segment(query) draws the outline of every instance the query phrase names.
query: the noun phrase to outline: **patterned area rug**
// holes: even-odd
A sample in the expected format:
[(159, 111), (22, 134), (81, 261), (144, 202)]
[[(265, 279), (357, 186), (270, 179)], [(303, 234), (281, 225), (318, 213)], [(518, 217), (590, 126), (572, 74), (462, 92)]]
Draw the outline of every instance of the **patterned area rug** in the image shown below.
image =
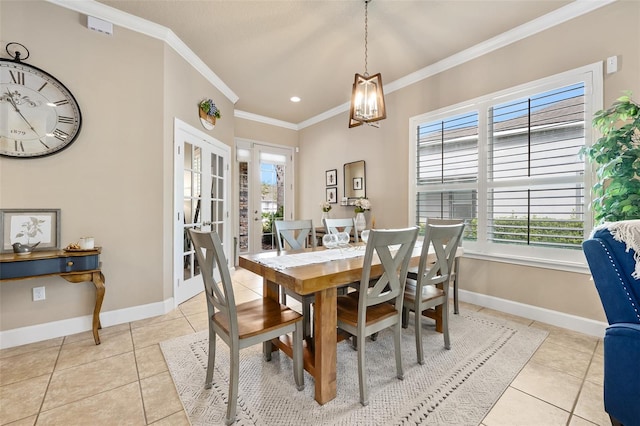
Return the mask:
[[(381, 333), (375, 342), (367, 340), (365, 345), (370, 404), (365, 407), (360, 406), (356, 353), (346, 340), (338, 344), (337, 363), (337, 398), (322, 406), (314, 401), (314, 379), (305, 372), (305, 390), (298, 392), (294, 384), (291, 359), (281, 353), (274, 353), (271, 362), (263, 362), (260, 345), (240, 351), (240, 380), (236, 425), (400, 425), (409, 424), (438, 425), (478, 425), (546, 337), (547, 332), (477, 313), (463, 313), (450, 317), (451, 350), (444, 349), (443, 338), (427, 320), (423, 321), (423, 338), (425, 353), (425, 365), (417, 364), (413, 327), (403, 330), (402, 351), (405, 379), (400, 381), (396, 377), (392, 335), (389, 329)], [(204, 389), (208, 342), (207, 331), (161, 342), (161, 347), (182, 402), (193, 425), (211, 425), (224, 424), (228, 391), (228, 348), (222, 341), (218, 342), (213, 387), (208, 390)]]

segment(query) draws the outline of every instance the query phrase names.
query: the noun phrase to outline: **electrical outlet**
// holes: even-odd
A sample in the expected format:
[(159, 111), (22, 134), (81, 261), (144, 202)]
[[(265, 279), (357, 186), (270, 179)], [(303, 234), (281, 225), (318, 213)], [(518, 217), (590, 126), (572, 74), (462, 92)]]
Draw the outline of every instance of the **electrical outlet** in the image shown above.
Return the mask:
[(45, 288), (44, 286), (42, 287), (37, 287), (32, 289), (33, 291), (33, 301), (39, 301), (44, 300), (46, 299), (45, 292)]

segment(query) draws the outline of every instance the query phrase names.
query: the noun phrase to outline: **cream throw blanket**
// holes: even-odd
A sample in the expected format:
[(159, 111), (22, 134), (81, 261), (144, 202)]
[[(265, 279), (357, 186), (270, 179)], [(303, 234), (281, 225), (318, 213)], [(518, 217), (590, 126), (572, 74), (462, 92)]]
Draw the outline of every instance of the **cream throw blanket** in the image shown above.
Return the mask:
[(628, 253), (631, 248), (635, 251), (634, 258), (636, 263), (635, 266), (635, 270), (632, 274), (632, 277), (639, 281), (640, 277), (640, 220), (626, 220), (628, 221), (612, 222), (607, 222), (595, 228), (594, 232), (601, 229), (608, 229), (615, 240), (626, 244), (626, 250)]

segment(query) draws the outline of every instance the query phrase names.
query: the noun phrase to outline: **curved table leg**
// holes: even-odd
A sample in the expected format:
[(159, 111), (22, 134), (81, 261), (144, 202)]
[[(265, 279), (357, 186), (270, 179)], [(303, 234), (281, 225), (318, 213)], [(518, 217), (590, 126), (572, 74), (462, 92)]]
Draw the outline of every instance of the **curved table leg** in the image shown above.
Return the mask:
[(98, 332), (98, 329), (102, 329), (99, 316), (105, 293), (104, 276), (101, 271), (97, 271), (92, 273), (92, 281), (96, 288), (96, 301), (94, 309), (93, 318), (93, 330), (94, 340), (96, 345), (100, 344), (100, 340)]
[(96, 300), (93, 315), (92, 327), (95, 344), (97, 345), (101, 344), (98, 331), (101, 327), (100, 318), (99, 316), (105, 293), (105, 279), (103, 273), (98, 270), (97, 271), (82, 273), (75, 273), (61, 274), (60, 276), (69, 282), (74, 283), (78, 283), (92, 281), (96, 288)]

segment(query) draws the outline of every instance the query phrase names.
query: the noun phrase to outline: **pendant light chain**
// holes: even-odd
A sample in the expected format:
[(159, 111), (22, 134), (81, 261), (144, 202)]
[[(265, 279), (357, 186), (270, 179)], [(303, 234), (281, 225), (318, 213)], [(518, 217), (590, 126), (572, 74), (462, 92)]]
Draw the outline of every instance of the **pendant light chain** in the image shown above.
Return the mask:
[(368, 78), (368, 46), (367, 42), (368, 34), (368, 4), (370, 0), (365, 0), (365, 71), (364, 76)]
[(368, 4), (373, 0), (364, 0), (365, 5), (364, 28), (364, 64), (365, 66), (364, 75), (356, 72), (352, 88), (352, 92), (349, 121), (349, 128), (356, 127), (365, 124), (375, 127), (380, 127), (376, 122), (386, 118), (386, 111), (384, 99), (384, 93), (382, 85), (382, 77), (379, 72), (373, 76), (369, 76), (368, 71)]

